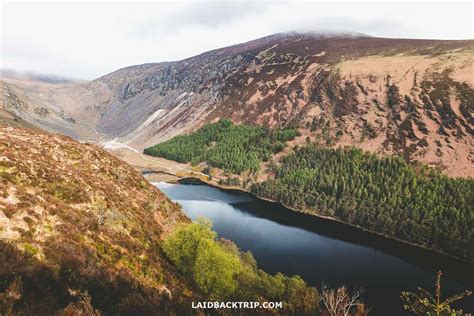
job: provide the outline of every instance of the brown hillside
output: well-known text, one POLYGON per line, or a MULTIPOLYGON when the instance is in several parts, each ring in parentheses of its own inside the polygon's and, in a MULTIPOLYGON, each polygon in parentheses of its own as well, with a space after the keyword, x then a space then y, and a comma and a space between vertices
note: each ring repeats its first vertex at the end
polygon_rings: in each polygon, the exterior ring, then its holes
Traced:
POLYGON ((178 223, 188 220, 178 207, 133 169, 96 146, 76 142, 67 137, 48 134, 43 132, 0 126, 0 294, 19 277, 22 283, 21 297, 13 298, 16 315, 52 315, 83 297, 86 290, 91 297, 94 307, 111 314, 134 314, 138 313, 155 314, 169 310, 180 313, 181 308, 189 308, 189 301, 193 294, 188 281, 179 275, 165 259, 161 249, 161 237, 178 223))

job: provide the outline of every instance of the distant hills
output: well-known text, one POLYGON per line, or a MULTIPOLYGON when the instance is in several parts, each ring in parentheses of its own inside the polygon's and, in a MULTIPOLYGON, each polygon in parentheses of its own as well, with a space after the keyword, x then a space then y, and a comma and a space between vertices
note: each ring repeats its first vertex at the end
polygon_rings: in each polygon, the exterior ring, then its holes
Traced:
POLYGON ((383 155, 398 154, 409 160, 417 160, 442 169, 445 174, 455 176, 473 176, 474 78, 474 40, 450 41, 376 38, 360 34, 293 33, 276 34, 248 42, 207 52, 181 61, 146 64, 124 68, 89 82, 53 82, 39 78, 3 78, 0 87, 0 107, 36 126, 80 139, 115 138, 139 150, 221 118, 228 118, 237 123, 257 124, 271 127, 297 124, 303 136, 295 141, 304 143, 307 137, 313 142, 329 147, 351 145, 383 155))

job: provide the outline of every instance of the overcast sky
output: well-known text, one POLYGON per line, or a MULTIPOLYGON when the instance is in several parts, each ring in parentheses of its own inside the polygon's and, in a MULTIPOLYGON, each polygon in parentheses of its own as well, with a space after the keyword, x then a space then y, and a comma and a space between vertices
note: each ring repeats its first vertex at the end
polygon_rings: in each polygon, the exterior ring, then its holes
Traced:
POLYGON ((309 31, 347 31, 364 33, 374 36, 412 38, 455 39, 473 39, 473 2, 422 2, 418 3, 360 2, 337 3, 333 2, 296 2, 292 1, 266 2, 217 1, 211 2, 188 1, 130 3, 118 2, 88 3, 74 2, 16 2, 1 1, 1 53, 0 66, 4 68, 59 75, 82 79, 92 79, 129 65, 182 59, 209 50, 242 42, 275 33, 294 30, 309 31))

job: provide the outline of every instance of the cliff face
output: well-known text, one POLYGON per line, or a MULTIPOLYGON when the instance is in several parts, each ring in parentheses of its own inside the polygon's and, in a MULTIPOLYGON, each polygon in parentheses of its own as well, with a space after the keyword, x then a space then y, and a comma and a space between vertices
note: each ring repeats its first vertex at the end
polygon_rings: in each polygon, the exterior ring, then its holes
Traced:
POLYGON ((0 292, 17 291, 19 295, 8 296, 14 305, 15 314, 33 314, 52 315, 71 304, 68 308, 82 310, 89 294, 94 307, 111 314, 126 313, 144 313, 153 314, 169 310, 178 311, 182 308, 189 308, 189 299, 194 295, 187 279, 183 278, 165 259, 161 248, 162 236, 177 224, 188 220, 178 207, 134 170, 96 146, 78 143, 67 137, 29 130, 0 126, 0 263, 0 292))
MULTIPOLYGON (((300 141, 304 143, 306 138, 327 146, 351 145, 382 154, 400 154, 411 160, 418 160, 443 169, 446 174, 458 176, 474 176, 474 168, 464 168, 472 165, 474 84, 473 71, 474 41, 445 41, 389 39, 360 36, 287 33, 274 35, 249 42, 208 52, 180 61, 127 67, 85 84, 62 84, 60 89, 50 90, 54 104, 75 121, 68 126, 80 136, 113 138, 119 137, 121 141, 140 150, 219 118, 231 118, 235 123, 262 124, 270 127, 294 123, 300 126, 304 136, 300 141)), ((10 81, 20 91, 27 91, 33 100, 42 99, 30 88, 25 89, 25 83, 10 81)))

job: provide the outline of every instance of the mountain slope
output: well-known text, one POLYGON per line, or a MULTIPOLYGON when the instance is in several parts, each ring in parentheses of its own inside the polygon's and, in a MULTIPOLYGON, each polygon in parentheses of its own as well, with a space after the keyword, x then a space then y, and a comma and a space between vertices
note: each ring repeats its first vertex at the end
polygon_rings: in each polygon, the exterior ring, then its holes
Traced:
POLYGON ((114 136, 123 136, 123 140, 136 147, 141 148, 218 118, 231 118, 234 122, 275 126, 294 122, 307 129, 310 139, 332 146, 352 145, 383 154, 397 153, 409 158, 445 168, 448 174, 462 176, 473 175, 473 170, 467 171, 461 166, 472 165, 473 121, 473 41, 430 41, 386 39, 363 37, 321 37, 297 34, 281 34, 248 43, 210 52, 179 62, 160 65, 123 83, 118 89, 121 93, 112 102, 98 123, 99 129, 114 136))
MULTIPOLYGON (((472 165, 474 84, 473 71, 474 41, 445 41, 377 38, 360 35, 325 35, 309 33, 281 33, 248 42, 211 51, 181 61, 139 65, 121 69, 85 84, 72 85, 51 91, 53 103, 77 121, 70 124, 71 129, 89 130, 88 137, 118 138, 122 142, 140 150, 220 118, 230 118, 236 123, 259 124, 272 127, 294 123, 299 125, 304 136, 300 140, 303 144, 306 138, 329 147, 351 145, 384 155, 399 154, 410 160, 417 160, 443 169, 447 175, 474 176, 472 165)), ((21 90, 20 83, 13 83, 21 90)))
POLYGON ((190 306, 188 301, 194 294, 189 281, 180 274, 165 260, 161 247, 163 233, 170 231, 176 224, 189 221, 179 208, 133 169, 96 146, 78 143, 66 137, 36 131, 0 126, 0 240, 0 293, 17 278, 21 278, 22 284, 21 299, 15 305, 15 314, 54 315, 61 309, 83 297, 86 290, 92 298, 92 305, 109 314, 154 314, 171 310, 177 312, 190 306))

